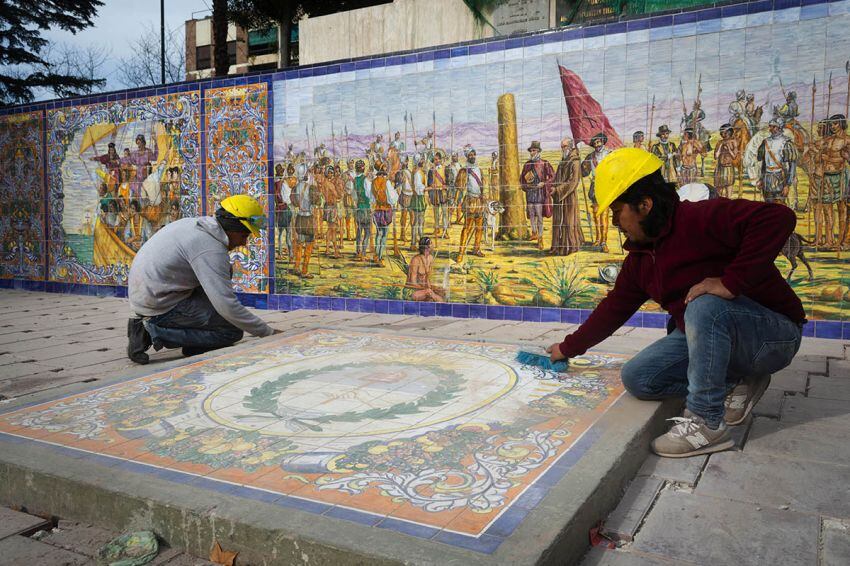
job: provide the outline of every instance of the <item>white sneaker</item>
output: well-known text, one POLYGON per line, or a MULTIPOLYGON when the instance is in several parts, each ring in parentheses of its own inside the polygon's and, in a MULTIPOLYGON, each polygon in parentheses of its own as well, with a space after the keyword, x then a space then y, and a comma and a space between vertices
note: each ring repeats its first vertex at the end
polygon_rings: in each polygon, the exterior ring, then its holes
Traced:
POLYGON ((680 458, 722 451, 733 447, 734 443, 725 422, 721 421, 719 427, 715 430, 708 427, 703 419, 686 409, 681 417, 675 417, 667 420, 676 423, 667 433, 656 438, 651 445, 653 452, 662 457, 680 458))

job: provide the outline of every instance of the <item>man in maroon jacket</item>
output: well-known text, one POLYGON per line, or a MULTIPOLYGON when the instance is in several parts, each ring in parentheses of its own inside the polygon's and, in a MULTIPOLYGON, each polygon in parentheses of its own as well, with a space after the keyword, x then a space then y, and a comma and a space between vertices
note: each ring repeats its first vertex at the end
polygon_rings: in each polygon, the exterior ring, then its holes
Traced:
POLYGON ((795 213, 783 205, 720 198, 698 202, 680 202, 673 184, 666 183, 661 173, 662 160, 640 148, 624 148, 611 153, 597 168, 597 195, 600 211, 611 206, 614 225, 628 238, 624 248, 629 252, 613 288, 579 329, 548 349, 553 361, 577 356, 606 338, 629 319, 647 299, 652 299, 671 314, 677 328, 624 364, 621 375, 626 389, 640 399, 688 398, 684 415, 674 419, 675 425, 652 443, 653 452, 665 457, 684 457, 728 449, 735 445, 727 426, 742 423, 770 383, 770 374, 788 366, 799 348, 805 316, 802 305, 773 262, 796 225, 795 213))

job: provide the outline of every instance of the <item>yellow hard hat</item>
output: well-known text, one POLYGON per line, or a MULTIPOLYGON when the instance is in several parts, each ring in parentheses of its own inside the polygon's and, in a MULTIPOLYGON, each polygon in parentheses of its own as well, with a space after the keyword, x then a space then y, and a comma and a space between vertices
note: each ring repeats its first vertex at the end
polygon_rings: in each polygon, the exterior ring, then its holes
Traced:
POLYGON ((241 194, 239 195, 234 195, 224 199, 220 203, 221 208, 235 216, 244 226, 250 230, 251 234, 255 237, 260 236, 260 229, 266 227, 266 218, 263 208, 257 200, 248 195, 241 194))
POLYGON ((595 190, 599 214, 607 209, 612 203, 638 180, 660 169, 663 163, 657 156, 643 149, 637 148, 621 148, 612 152, 602 159, 596 168, 595 175, 595 190))

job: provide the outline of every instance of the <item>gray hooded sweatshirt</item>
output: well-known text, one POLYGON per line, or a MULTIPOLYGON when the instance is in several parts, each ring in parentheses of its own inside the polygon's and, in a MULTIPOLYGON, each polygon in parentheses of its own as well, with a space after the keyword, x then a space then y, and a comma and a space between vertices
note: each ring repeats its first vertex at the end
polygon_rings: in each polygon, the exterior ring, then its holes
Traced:
POLYGON ((201 287, 218 313, 229 322, 247 333, 257 336, 267 336, 273 334, 273 329, 246 309, 238 300, 232 286, 230 261, 227 248, 228 238, 221 226, 213 217, 184 218, 168 224, 158 231, 140 249, 132 263, 129 275, 129 302, 134 313, 143 316, 154 316, 166 313, 182 300, 190 296, 197 287, 201 287))

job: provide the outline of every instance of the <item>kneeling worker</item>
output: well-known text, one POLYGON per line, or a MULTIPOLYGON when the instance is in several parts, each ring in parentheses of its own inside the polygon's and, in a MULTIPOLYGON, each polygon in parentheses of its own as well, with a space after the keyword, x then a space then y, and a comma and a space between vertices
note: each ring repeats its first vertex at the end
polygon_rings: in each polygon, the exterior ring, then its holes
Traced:
POLYGON ((130 306, 135 315, 128 323, 128 357, 136 363, 146 364, 149 360, 146 350, 153 345, 155 349, 182 347, 184 355, 188 356, 231 345, 240 340, 245 332, 257 336, 267 336, 279 332, 248 311, 238 300, 232 285, 232 271, 228 251, 245 245, 250 235, 258 236, 265 223, 262 206, 248 195, 234 195, 223 200, 214 217, 184 218, 168 224, 156 233, 142 246, 131 265, 128 291, 130 306))
POLYGON ((796 213, 783 205, 722 198, 697 202, 680 202, 674 184, 666 183, 661 173, 662 161, 643 149, 625 148, 614 151, 600 162, 596 171, 596 189, 600 212, 611 206, 614 225, 625 234, 627 255, 614 287, 577 331, 547 348, 553 361, 577 356, 606 338, 627 321, 647 299, 653 299, 674 318, 676 329, 638 354, 623 366, 621 376, 626 389, 641 400, 686 397, 686 408, 669 432, 652 441, 653 452, 664 457, 685 457, 728 449, 734 445, 728 427, 742 423, 769 385, 771 374, 789 365, 800 346, 805 314, 800 301, 773 262, 796 225, 796 213))

